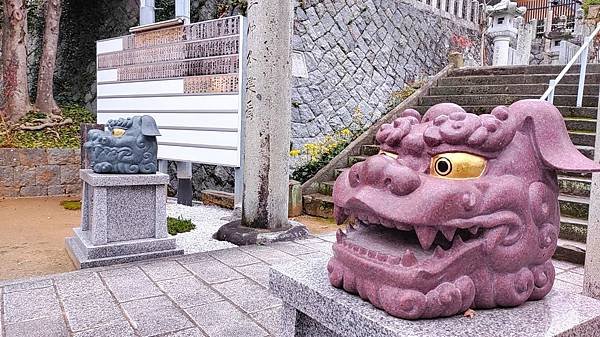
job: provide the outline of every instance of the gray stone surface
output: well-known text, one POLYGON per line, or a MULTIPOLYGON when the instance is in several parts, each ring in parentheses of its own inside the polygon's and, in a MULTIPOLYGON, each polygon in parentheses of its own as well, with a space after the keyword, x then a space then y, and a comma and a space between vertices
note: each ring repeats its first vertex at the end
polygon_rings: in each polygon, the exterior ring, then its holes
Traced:
MULTIPOLYGON (((171 331, 156 336, 165 337, 234 336, 278 336, 283 323, 296 318, 295 310, 282 308, 279 300, 267 292, 269 266, 266 261, 297 261, 320 261, 322 267, 327 262, 328 254, 316 252, 291 256, 281 250, 289 251, 289 247, 273 246, 246 250, 255 252, 258 262, 237 267, 229 267, 205 253, 173 257, 152 261, 146 261, 114 266, 103 267, 32 279, 0 281, 0 331, 4 328, 6 333, 2 337, 22 336, 26 337, 47 336, 100 337, 142 336, 150 330, 171 331), (140 283, 155 296, 118 303, 129 292, 140 298, 140 283), (207 277, 211 273, 220 274, 225 273, 227 277, 207 277), (167 322, 160 317, 174 317, 173 321, 167 322), (210 268, 210 264, 217 264, 217 268, 210 268), (217 282, 208 284, 204 279, 217 282), (7 317, 11 318, 12 323, 8 324, 7 317), (57 308, 56 301, 62 305, 57 308)), ((576 294, 582 291, 581 284, 577 284, 584 270, 581 266, 566 262, 555 261, 558 279, 554 288, 576 294)), ((325 235, 295 242, 310 251, 309 245, 326 242, 329 236, 325 235)), ((217 254, 225 261, 233 261, 239 254, 239 249, 223 250, 217 254), (229 250, 231 257, 226 257, 229 250)), ((314 322, 306 319, 301 324, 315 326, 314 322)), ((326 332, 314 336, 327 337, 326 332)), ((476 319, 487 312, 478 312, 476 319)), ((295 252, 305 249, 295 247, 295 252)))
POLYGON ((285 305, 297 309, 296 320, 287 318, 283 329, 289 332, 293 323, 296 327, 296 336, 440 336, 440 332, 449 336, 596 336, 600 327, 600 301, 580 295, 554 290, 543 300, 527 302, 520 307, 504 309, 478 310, 474 318, 468 319, 461 316, 431 320, 419 320, 413 321, 397 319, 374 307, 358 297, 331 286, 327 277, 326 261, 274 266, 271 273, 271 290, 284 301, 285 305))
POLYGON ((168 175, 160 173, 152 174, 98 174, 88 170, 81 170, 80 175, 84 183, 82 201, 82 227, 74 229, 75 235, 66 239, 67 251, 78 268, 85 268, 122 263, 154 258, 183 254, 183 250, 176 247, 175 238, 168 238, 166 219, 166 185, 168 181, 168 175))

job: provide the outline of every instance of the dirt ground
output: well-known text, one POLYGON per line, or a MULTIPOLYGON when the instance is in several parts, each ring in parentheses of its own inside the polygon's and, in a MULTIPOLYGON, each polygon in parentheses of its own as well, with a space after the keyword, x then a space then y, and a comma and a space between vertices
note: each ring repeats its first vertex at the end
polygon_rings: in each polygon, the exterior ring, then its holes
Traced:
MULTIPOLYGON (((70 271, 75 269, 65 249, 64 238, 72 235, 72 228, 80 226, 80 211, 65 210, 60 204, 63 200, 70 200, 74 198, 62 197, 50 198, 0 199, 0 280, 37 276, 70 271)), ((333 220, 304 215, 293 219, 306 225, 311 233, 316 235, 335 231, 337 227, 333 220)))
POLYGON ((72 235, 72 228, 80 225, 80 212, 65 210, 59 203, 64 200, 69 200, 74 198, 57 197, 58 198, 0 199, 0 280, 28 277, 70 271, 75 269, 65 249, 64 238, 72 235))

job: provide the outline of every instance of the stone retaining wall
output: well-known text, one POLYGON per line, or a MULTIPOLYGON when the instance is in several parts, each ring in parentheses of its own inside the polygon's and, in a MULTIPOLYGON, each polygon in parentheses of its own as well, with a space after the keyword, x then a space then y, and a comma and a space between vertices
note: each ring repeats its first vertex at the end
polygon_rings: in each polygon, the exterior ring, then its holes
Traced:
POLYGON ((79 177, 80 161, 80 149, 24 149, 0 148, 0 197, 27 197, 72 194, 80 193, 81 185, 79 177))

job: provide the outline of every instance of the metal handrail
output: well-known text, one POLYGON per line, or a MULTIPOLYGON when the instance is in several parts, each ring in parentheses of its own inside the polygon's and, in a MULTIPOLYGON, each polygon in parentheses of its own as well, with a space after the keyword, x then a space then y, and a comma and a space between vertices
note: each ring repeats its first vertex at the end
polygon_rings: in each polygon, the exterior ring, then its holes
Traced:
POLYGON ((581 60, 580 67, 577 100, 577 107, 581 107, 582 105, 586 71, 589 47, 594 38, 600 31, 600 22, 591 35, 586 37, 583 44, 555 79, 549 81, 549 87, 541 97, 540 100, 546 100, 553 104, 555 88, 570 69, 573 64, 579 59, 581 60))

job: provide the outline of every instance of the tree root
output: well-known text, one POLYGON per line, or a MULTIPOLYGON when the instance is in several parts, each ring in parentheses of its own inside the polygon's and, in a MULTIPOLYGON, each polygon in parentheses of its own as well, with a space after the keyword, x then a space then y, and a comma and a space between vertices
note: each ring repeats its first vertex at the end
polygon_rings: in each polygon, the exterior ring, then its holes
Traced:
POLYGON ((46 128, 50 128, 72 124, 73 122, 71 118, 69 118, 62 120, 62 117, 58 118, 54 118, 54 116, 49 118, 43 119, 38 119, 33 122, 39 122, 43 124, 33 125, 30 122, 25 125, 20 125, 19 129, 23 130, 34 131, 42 130, 46 128))

